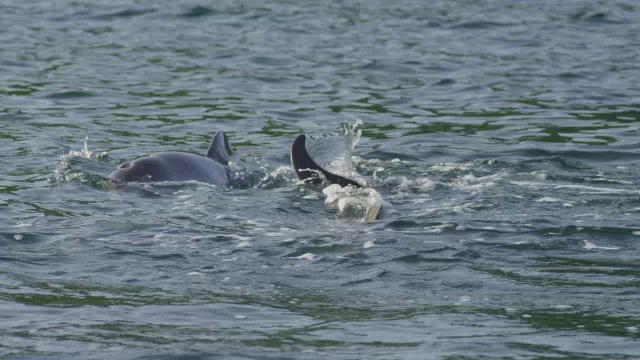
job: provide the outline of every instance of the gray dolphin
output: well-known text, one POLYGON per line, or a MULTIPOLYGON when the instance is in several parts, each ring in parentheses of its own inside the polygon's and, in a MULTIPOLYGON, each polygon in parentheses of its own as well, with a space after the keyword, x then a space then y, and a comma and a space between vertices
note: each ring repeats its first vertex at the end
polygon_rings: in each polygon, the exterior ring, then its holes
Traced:
POLYGON ((127 161, 119 165, 117 169, 108 177, 115 183, 163 181, 186 181, 193 180, 220 186, 228 185, 231 179, 228 167, 231 151, 226 134, 222 131, 218 131, 214 136, 206 156, 182 152, 165 152, 155 153, 148 156, 131 161, 127 161))
MULTIPOLYGON (((186 181, 193 180, 220 186, 228 185, 230 178, 228 167, 231 151, 226 134, 222 131, 218 131, 213 138, 206 156, 182 152, 159 152, 131 161, 127 161, 119 165, 117 169, 110 175, 110 179, 117 183, 167 181, 186 181)), ((351 185, 357 187, 362 187, 359 183, 341 176, 331 173, 320 166, 311 158, 306 149, 306 137, 303 133, 297 137, 292 144, 290 156, 292 165, 296 174, 299 179, 312 184, 319 184, 323 182, 323 176, 328 184, 351 185)))
MULTIPOLYGON (((218 131, 213 138, 206 156, 182 152, 166 152, 154 153, 146 157, 122 163, 109 177, 114 183, 168 181, 186 181, 193 180, 220 186, 225 186, 229 184, 231 177, 228 167, 231 151, 226 134, 222 131, 218 131)), ((303 133, 295 139, 291 147, 290 157, 292 165, 297 177, 305 182, 318 185, 322 183, 337 184, 343 187, 350 185, 359 188, 363 187, 357 182, 330 172, 320 166, 311 158, 306 149, 306 137, 303 133)), ((373 221, 379 217, 382 205, 374 208, 367 209, 366 221, 373 221)))
POLYGON ((321 174, 329 184, 337 184, 343 187, 350 185, 359 188, 363 187, 358 183, 349 179, 330 172, 320 166, 311 158, 306 149, 306 136, 303 134, 297 137, 292 144, 290 156, 292 165, 296 174, 299 179, 312 184, 321 184, 323 180, 322 180, 321 174))

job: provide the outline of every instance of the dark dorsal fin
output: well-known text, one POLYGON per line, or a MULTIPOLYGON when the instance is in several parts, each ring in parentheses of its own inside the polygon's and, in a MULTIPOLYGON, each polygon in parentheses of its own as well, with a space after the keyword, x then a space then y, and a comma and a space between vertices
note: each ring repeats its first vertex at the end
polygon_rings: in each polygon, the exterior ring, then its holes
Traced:
POLYGON ((207 157, 208 157, 224 165, 228 165, 232 152, 228 142, 228 140, 224 131, 218 131, 214 136, 212 140, 211 144, 208 150, 207 157))
POLYGON ((322 177, 317 173, 321 173, 327 180, 330 184, 337 184, 343 187, 350 185, 360 188, 362 186, 358 183, 354 181, 332 173, 319 166, 309 155, 306 149, 306 136, 303 134, 297 137, 294 141, 291 148, 291 162, 296 174, 299 179, 314 184, 320 184, 322 181, 322 177))

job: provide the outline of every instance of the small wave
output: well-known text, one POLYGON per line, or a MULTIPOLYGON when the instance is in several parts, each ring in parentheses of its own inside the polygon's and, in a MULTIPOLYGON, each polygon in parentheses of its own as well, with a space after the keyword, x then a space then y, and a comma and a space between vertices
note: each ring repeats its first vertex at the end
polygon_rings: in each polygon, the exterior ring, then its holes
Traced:
POLYGON ((122 18, 129 18, 143 15, 157 11, 155 9, 135 8, 130 8, 128 9, 124 9, 114 12, 104 14, 100 14, 92 17, 93 19, 100 20, 114 20, 122 18))
POLYGON ((472 192, 476 192, 485 190, 496 186, 498 184, 496 182, 502 179, 503 175, 501 174, 495 174, 487 176, 477 177, 471 174, 468 174, 457 179, 452 183, 450 187, 462 190, 472 192))
POLYGON ((584 185, 572 184, 560 184, 546 183, 527 181, 510 181, 510 183, 514 185, 527 187, 531 188, 550 187, 557 190, 562 189, 566 189, 585 190, 585 192, 580 192, 583 194, 640 194, 640 190, 634 190, 615 188, 597 187, 584 185))
POLYGON ((442 163, 434 165, 433 165, 428 169, 432 171, 446 173, 460 171, 468 171, 473 164, 474 163, 442 163))
POLYGON ((577 21, 582 21, 592 23, 612 24, 617 23, 622 23, 624 22, 613 13, 608 11, 592 10, 587 9, 583 9, 569 16, 571 19, 577 21))
POLYGON ((389 272, 382 268, 373 268, 360 273, 355 275, 351 278, 341 284, 342 286, 353 285, 372 281, 385 275, 389 272))
POLYGON ((455 84, 457 82, 453 79, 445 78, 433 84, 433 86, 446 86, 455 84))
POLYGON ((504 23, 492 21, 469 21, 465 22, 461 22, 450 26, 449 29, 487 29, 492 28, 518 25, 518 23, 504 23))
POLYGON ((97 95, 94 92, 75 90, 77 91, 70 91, 58 92, 50 94, 45 97, 48 99, 56 99, 60 100, 65 99, 76 99, 80 98, 93 97, 97 95))
POLYGON ((180 14, 181 17, 188 18, 196 18, 208 16, 212 15, 216 13, 216 11, 210 8, 202 6, 195 6, 190 8, 186 11, 184 13, 180 14))

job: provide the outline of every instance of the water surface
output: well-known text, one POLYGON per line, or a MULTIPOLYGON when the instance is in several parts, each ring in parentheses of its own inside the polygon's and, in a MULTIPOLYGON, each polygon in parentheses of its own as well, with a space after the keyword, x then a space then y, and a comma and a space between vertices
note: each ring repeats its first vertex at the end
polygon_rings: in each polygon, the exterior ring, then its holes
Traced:
POLYGON ((378 1, 358 2, 220 1, 111 1, 3 2, 0 6, 0 102, 0 249, 0 355, 9 358, 275 358, 405 359, 428 358, 503 358, 630 359, 640 357, 640 223, 640 137, 640 7, 633 1, 378 1), (393 206, 379 221, 365 224, 326 205, 321 190, 296 183, 289 167, 288 148, 296 134, 331 135, 361 120, 362 136, 353 153, 354 168, 393 206), (205 154, 211 136, 220 128, 228 133, 238 159, 254 172, 253 185, 228 190, 194 182, 110 190, 105 178, 120 162, 158 151, 177 150, 205 154))

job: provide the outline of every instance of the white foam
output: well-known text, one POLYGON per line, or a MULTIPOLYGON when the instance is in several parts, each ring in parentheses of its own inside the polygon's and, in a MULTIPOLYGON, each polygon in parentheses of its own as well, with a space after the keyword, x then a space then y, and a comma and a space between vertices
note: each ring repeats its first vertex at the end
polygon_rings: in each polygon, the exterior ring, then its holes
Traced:
POLYGON ((461 214, 470 214, 478 212, 475 209, 471 208, 472 204, 463 204, 461 205, 453 206, 451 209, 453 212, 461 214))
POLYGON ((250 237, 243 236, 235 234, 230 234, 228 236, 239 240, 245 242, 251 239, 250 237))
POLYGON ((599 187, 589 186, 585 185, 567 184, 552 184, 535 182, 525 181, 510 181, 511 184, 515 185, 528 187, 532 188, 547 187, 551 187, 557 190, 564 189, 568 189, 585 190, 590 192, 584 192, 581 194, 639 194, 640 190, 632 190, 615 188, 599 187))
POLYGON ((546 180, 548 176, 544 171, 536 170, 537 171, 533 171, 525 175, 528 175, 534 178, 541 180, 546 180))
POLYGON ((312 261, 318 258, 319 257, 315 254, 311 253, 306 253, 304 254, 296 257, 292 257, 289 259, 303 260, 312 261))
POLYGON ((376 190, 369 188, 357 188, 350 186, 342 187, 336 184, 332 184, 322 190, 326 197, 325 202, 326 206, 337 208, 342 215, 364 219, 370 210, 382 207, 385 203, 380 195, 376 190))
POLYGON ((563 200, 557 198, 549 197, 543 197, 535 201, 538 202, 553 203, 562 202, 563 200))
POLYGON ((599 246, 587 240, 583 240, 584 244, 583 248, 586 249, 593 249, 612 250, 620 250, 620 247, 607 247, 599 246))
POLYGON ((602 177, 598 177, 600 178, 595 178, 591 180, 596 181, 611 183, 614 184, 630 185, 632 185, 635 184, 631 181, 623 180, 610 179, 602 177))
POLYGON ((599 193, 606 194, 604 193, 618 194, 625 193, 632 194, 636 194, 640 193, 640 190, 632 190, 612 188, 598 187, 589 186, 583 185, 566 184, 564 185, 556 185, 554 189, 574 189, 594 191, 597 195, 599 193))
POLYGON ((440 233, 446 229, 453 228, 455 227, 455 225, 448 223, 444 223, 439 225, 429 227, 425 227, 426 232, 429 233, 440 233))
POLYGON ((405 177, 403 176, 398 179, 400 183, 396 186, 396 190, 402 193, 410 193, 411 189, 411 187, 413 183, 405 177))
POLYGON ((282 237, 286 235, 282 232, 265 232, 264 234, 265 236, 274 237, 282 237))
POLYGON ((34 225, 34 223, 25 223, 19 222, 13 227, 19 228, 26 227, 30 227, 34 225))
POLYGON ((427 179, 418 179, 416 182, 419 188, 419 190, 424 191, 429 191, 434 190, 438 183, 427 179))
POLYGON ((495 174, 487 176, 477 177, 471 174, 469 174, 464 176, 460 179, 463 179, 466 183, 470 184, 479 183, 486 183, 496 181, 501 179, 502 178, 502 174, 495 174))
POLYGON ((442 163, 431 166, 429 169, 433 171, 442 172, 461 171, 465 171, 469 169, 473 164, 474 163, 464 163, 460 164, 456 163, 442 163))
POLYGON ((549 186, 552 184, 538 183, 540 182, 522 181, 510 181, 510 184, 532 188, 549 186))
POLYGON ((465 191, 474 192, 482 191, 496 186, 496 181, 502 180, 503 174, 500 173, 487 176, 477 177, 471 174, 466 175, 458 178, 451 184, 451 187, 454 188, 465 191))
POLYGON ((423 204, 429 201, 430 199, 427 197, 423 198, 415 198, 411 200, 414 204, 418 205, 419 204, 423 204))
POLYGON ((455 185, 452 187, 462 190, 471 192, 475 192, 488 189, 495 186, 497 184, 493 182, 489 182, 487 183, 481 183, 470 185, 462 184, 464 185, 455 185))

